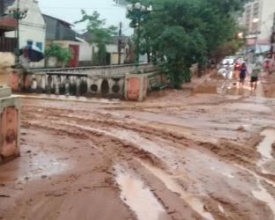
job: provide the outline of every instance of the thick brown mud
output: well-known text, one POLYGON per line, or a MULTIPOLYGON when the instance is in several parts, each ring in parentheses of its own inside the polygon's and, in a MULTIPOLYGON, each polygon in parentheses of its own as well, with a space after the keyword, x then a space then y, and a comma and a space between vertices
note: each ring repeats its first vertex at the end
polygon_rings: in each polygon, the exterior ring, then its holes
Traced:
POLYGON ((9 220, 25 219, 48 220, 73 220, 77 219, 116 220, 132 219, 143 220, 191 220, 195 219, 220 220, 228 219, 241 220, 275 220, 275 189, 274 148, 275 100, 256 96, 236 96, 212 94, 194 94, 178 91, 166 91, 166 93, 153 101, 142 103, 124 103, 57 101, 23 98, 22 104, 21 157, 15 160, 0 166, 0 219, 9 220))

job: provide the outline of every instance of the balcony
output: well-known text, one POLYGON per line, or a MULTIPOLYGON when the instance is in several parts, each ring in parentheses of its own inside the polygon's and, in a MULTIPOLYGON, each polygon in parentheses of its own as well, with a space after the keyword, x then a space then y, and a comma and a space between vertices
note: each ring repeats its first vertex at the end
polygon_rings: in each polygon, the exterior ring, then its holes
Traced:
POLYGON ((17 21, 13 18, 7 17, 0 17, 0 31, 5 31, 3 32, 9 31, 13 31, 15 30, 17 25, 17 21))
POLYGON ((0 52, 14 52, 16 48, 17 43, 17 39, 15 38, 10 38, 0 37, 0 52))
POLYGON ((16 38, 6 38, 5 36, 5 32, 13 31, 16 29, 17 23, 16 19, 8 17, 0 17, 0 52, 14 52, 17 44, 17 42, 16 38))

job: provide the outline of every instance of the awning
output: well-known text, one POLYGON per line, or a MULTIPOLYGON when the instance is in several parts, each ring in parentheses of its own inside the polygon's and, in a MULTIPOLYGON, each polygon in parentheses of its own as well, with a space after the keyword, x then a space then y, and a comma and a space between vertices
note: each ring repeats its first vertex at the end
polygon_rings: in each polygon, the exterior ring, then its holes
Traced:
POLYGON ((270 52, 271 46, 272 45, 256 45, 256 48, 255 47, 254 45, 252 48, 252 46, 249 48, 247 48, 247 52, 255 52, 255 54, 262 54, 270 52), (255 51, 255 50, 255 49, 257 50, 255 51))
POLYGON ((254 38, 247 38, 246 41, 246 46, 252 46, 256 44, 265 45, 270 44, 270 40, 269 38, 267 39, 256 39, 256 37, 254 38))
POLYGON ((267 53, 265 52, 270 52, 271 46, 269 45, 257 45, 256 48, 256 54, 267 53))
POLYGON ((16 28, 17 24, 17 20, 13 18, 9 17, 4 17, 0 18, 0 30, 7 31, 14 31, 16 28))

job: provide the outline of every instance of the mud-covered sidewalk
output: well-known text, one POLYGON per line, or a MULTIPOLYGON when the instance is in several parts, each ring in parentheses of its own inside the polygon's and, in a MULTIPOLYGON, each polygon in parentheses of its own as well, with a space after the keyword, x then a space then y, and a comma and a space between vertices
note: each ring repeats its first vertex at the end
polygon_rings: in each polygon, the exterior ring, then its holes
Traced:
POLYGON ((23 98, 22 104, 21 157, 0 167, 0 219, 9 220, 25 219, 46 220, 124 220, 128 219, 147 220, 190 220, 197 219, 220 220, 224 219, 241 220, 275 220, 275 128, 275 99, 269 99, 252 96, 231 96, 208 94, 199 94, 186 97, 180 92, 173 91, 165 97, 139 104, 119 102, 113 103, 90 103, 69 101, 65 102, 23 98))

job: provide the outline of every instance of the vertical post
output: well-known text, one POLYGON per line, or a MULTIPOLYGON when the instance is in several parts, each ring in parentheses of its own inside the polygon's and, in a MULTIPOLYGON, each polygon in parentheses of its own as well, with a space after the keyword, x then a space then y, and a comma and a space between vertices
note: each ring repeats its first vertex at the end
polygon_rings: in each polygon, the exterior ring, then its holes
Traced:
POLYGON ((256 29, 256 33, 254 45, 254 54, 253 61, 255 61, 256 55, 257 46, 258 40, 258 26, 256 29))
POLYGON ((253 25, 257 26, 255 27, 256 33, 255 40, 254 49, 253 58, 253 62, 256 62, 256 53, 258 41, 259 27, 260 27, 259 24, 260 21, 259 18, 254 18, 253 21, 253 25))
POLYGON ((136 43, 135 58, 135 72, 138 73, 139 63, 140 46, 140 24, 141 18, 139 13, 138 18, 138 22, 136 30, 137 30, 137 38, 136 43))
POLYGON ((256 62, 256 53, 258 41, 258 32, 257 30, 256 34, 254 48, 254 52, 253 63, 256 62))
POLYGON ((15 14, 16 19, 17 23, 17 43, 16 54, 15 52, 16 56, 16 65, 18 65, 20 61, 19 59, 20 55, 20 37, 19 30, 20 26, 19 22, 20 18, 19 19, 20 14, 19 16, 20 10, 20 3, 19 1, 21 0, 17 0, 17 8, 15 14))
POLYGON ((121 51, 122 47, 121 49, 122 43, 122 22, 120 22, 119 27, 119 31, 118 46, 118 63, 120 66, 121 62, 121 51))
POLYGON ((273 61, 274 60, 274 56, 275 48, 274 49, 275 41, 275 14, 274 12, 273 19, 272 32, 271 37, 270 44, 271 42, 270 53, 270 57, 273 61))
POLYGON ((2 17, 4 13, 4 1, 0 1, 0 16, 2 17))

